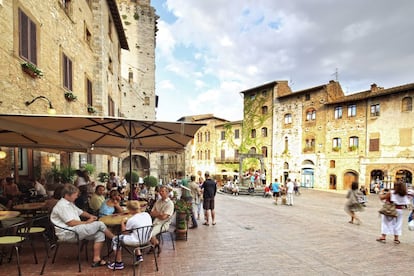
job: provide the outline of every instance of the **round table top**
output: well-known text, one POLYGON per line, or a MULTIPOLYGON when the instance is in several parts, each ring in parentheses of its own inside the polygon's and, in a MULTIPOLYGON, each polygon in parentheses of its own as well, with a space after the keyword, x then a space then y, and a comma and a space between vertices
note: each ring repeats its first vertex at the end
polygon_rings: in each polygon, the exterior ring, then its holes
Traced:
POLYGON ((117 213, 110 215, 104 216, 98 219, 107 225, 120 225, 123 219, 124 220, 125 218, 129 219, 132 215, 126 212, 124 213, 117 213))
POLYGON ((26 203, 13 206, 13 209, 18 210, 35 210, 44 208, 46 204, 45 202, 34 202, 32 203, 26 203))
POLYGON ((16 217, 20 215, 20 212, 18 211, 0 211, 0 220, 3 220, 16 217))

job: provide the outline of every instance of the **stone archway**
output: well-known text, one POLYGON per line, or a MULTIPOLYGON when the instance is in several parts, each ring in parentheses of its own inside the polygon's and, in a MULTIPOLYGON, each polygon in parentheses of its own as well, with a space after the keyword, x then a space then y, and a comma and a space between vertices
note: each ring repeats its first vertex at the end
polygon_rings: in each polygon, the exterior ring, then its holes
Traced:
POLYGON ((141 155, 137 154, 133 154, 132 156, 128 156, 123 159, 121 165, 121 172, 123 177, 130 170, 129 167, 130 158, 131 158, 132 166, 132 171, 136 171, 140 177, 144 177, 148 175, 150 166, 149 160, 145 157, 141 155))

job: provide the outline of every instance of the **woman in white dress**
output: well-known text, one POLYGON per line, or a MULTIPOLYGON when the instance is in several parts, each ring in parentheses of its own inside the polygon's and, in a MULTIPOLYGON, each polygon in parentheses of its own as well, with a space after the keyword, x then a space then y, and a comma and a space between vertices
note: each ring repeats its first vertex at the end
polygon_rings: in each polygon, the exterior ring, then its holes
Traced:
POLYGON ((396 182, 394 185, 394 189, 389 191, 381 191, 379 196, 381 200, 386 201, 392 202, 396 205, 397 213, 398 213, 397 217, 392 217, 381 215, 381 236, 375 240, 384 243, 386 242, 386 235, 394 235, 394 244, 400 244, 399 236, 402 234, 403 214, 403 210, 402 209, 406 208, 409 203, 409 199, 407 195, 407 189, 405 184, 401 182, 396 182))

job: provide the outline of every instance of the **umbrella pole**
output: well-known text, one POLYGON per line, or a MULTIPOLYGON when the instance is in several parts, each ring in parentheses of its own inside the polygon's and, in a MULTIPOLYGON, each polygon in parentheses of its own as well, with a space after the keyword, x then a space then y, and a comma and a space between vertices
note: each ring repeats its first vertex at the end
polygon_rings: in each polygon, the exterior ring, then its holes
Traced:
POLYGON ((133 187, 134 183, 132 183, 132 138, 131 140, 132 124, 130 120, 129 122, 129 158, 129 167, 130 175, 129 173, 130 180, 129 178, 130 188, 129 195, 129 199, 132 200, 133 187))

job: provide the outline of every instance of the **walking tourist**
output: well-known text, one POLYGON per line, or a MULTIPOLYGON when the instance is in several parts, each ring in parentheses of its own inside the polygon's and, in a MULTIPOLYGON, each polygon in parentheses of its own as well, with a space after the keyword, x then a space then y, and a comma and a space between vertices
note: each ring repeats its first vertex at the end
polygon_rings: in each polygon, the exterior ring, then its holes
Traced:
POLYGON ((273 183, 272 184, 273 197, 275 201, 276 206, 278 203, 278 199, 280 196, 280 191, 279 187, 280 185, 277 179, 278 178, 275 178, 273 183))
POLYGON ((348 199, 345 205, 345 211, 351 216, 351 220, 348 222, 352 224, 355 223, 358 225, 361 223, 360 219, 356 216, 356 212, 362 211, 362 206, 359 201, 359 199, 362 195, 358 189, 359 185, 358 182, 352 182, 351 187, 351 188, 348 192, 346 198, 348 199))
POLYGON ((382 201, 391 202, 395 204, 397 213, 397 217, 391 217, 381 214, 381 236, 375 240, 384 243, 386 242, 386 235, 394 235, 394 244, 400 244, 399 235, 400 237, 402 233, 403 217, 403 210, 410 203, 409 199, 407 195, 407 189, 405 184, 401 182, 396 182, 393 189, 389 191, 383 190, 380 192, 379 197, 382 201))
POLYGON ((288 206, 293 206, 293 196, 294 188, 294 184, 289 177, 286 184, 287 201, 287 203, 288 206))
POLYGON ((205 177, 206 179, 202 185, 201 188, 203 191, 203 207, 204 211, 205 219, 204 225, 209 226, 210 215, 211 213, 211 219, 212 225, 216 225, 215 214, 215 196, 217 191, 217 187, 216 183, 212 180, 208 171, 205 172, 205 177))

